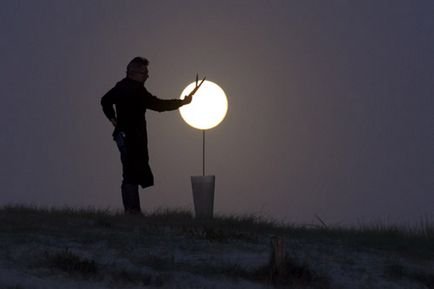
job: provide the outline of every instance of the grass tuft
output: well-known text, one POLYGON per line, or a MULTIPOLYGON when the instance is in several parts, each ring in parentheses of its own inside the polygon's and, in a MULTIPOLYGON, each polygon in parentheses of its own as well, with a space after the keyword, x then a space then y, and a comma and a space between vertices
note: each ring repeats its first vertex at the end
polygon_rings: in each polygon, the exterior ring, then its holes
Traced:
POLYGON ((330 288, 330 280, 325 276, 320 275, 312 271, 310 267, 306 264, 298 264, 287 255, 286 256, 281 268, 276 268, 271 260, 267 265, 250 272, 250 278, 254 280, 281 286, 287 286, 301 288, 313 286, 317 288, 325 289, 330 288))
POLYGON ((110 274, 110 277, 114 282, 122 284, 136 284, 144 286, 148 286, 159 287, 163 286, 167 278, 163 278, 161 274, 155 274, 138 272, 134 272, 126 270, 119 270, 110 274))
POLYGON ((417 271, 407 268, 400 264, 392 264, 385 267, 384 273, 387 278, 394 280, 400 280, 405 279, 419 283, 430 289, 434 289, 434 273, 431 272, 417 271))
POLYGON ((67 273, 72 274, 76 274, 80 275, 84 277, 92 277, 98 275, 98 269, 95 261, 85 258, 79 256, 75 254, 67 249, 60 252, 51 253, 46 251, 45 254, 45 258, 50 268, 60 270, 67 273))

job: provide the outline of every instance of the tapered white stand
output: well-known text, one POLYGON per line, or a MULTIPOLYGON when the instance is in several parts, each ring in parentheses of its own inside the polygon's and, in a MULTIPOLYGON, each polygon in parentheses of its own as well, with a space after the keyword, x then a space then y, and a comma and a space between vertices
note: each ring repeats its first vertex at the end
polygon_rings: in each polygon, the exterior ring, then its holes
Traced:
POLYGON ((213 217, 214 200, 215 180, 215 175, 210 175, 208 176, 192 176, 191 179, 193 194, 194 205, 195 213, 195 218, 200 219, 212 219, 213 217))

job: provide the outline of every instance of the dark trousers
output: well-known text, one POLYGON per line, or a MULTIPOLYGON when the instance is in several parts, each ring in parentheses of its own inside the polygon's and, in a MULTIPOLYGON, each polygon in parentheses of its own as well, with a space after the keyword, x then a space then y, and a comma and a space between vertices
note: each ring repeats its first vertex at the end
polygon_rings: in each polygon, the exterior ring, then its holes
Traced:
POLYGON ((122 172, 123 178, 121 186, 122 199, 125 212, 130 213, 141 213, 140 202, 138 184, 137 180, 134 179, 129 172, 131 166, 129 163, 129 152, 125 140, 125 133, 119 132, 114 135, 114 139, 120 152, 120 154, 122 165, 122 172))

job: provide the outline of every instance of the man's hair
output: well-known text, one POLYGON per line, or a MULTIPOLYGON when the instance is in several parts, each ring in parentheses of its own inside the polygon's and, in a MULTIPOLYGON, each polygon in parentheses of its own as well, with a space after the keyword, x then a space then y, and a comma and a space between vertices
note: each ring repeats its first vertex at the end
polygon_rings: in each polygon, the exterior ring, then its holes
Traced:
POLYGON ((149 65, 149 61, 146 58, 142 57, 136 57, 132 59, 127 66, 127 73, 136 72, 140 72, 144 69, 143 68, 149 65))

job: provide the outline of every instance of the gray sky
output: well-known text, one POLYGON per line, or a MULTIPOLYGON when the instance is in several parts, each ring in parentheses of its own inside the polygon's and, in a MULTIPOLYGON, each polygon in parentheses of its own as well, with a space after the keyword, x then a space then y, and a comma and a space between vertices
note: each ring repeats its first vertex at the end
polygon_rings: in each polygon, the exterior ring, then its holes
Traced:
MULTIPOLYGON (((159 98, 177 98, 184 87, 194 79, 196 72, 219 84, 228 95, 229 109, 226 118, 218 127, 207 132, 207 173, 216 175, 215 211, 227 214, 257 214, 295 223, 315 223, 315 213, 330 224, 349 224, 385 221, 403 223, 420 221, 423 216, 434 216, 434 1, 348 1, 344 0, 288 1, 14 1, 0 2, 0 77, 1 93, 0 120, 2 124, 0 180, 2 187, 0 204, 23 203, 50 206, 121 208, 120 192, 121 170, 119 156, 111 137, 112 127, 103 114, 99 102, 102 95, 124 76, 127 62, 138 54, 150 60, 150 77, 145 86, 159 98)), ((159 113, 151 111, 147 113, 151 163, 156 179, 156 186, 141 192, 142 208, 149 209, 164 207, 192 207, 190 176, 201 174, 201 132, 189 127, 176 112, 159 113)))

